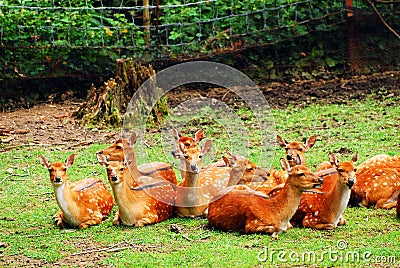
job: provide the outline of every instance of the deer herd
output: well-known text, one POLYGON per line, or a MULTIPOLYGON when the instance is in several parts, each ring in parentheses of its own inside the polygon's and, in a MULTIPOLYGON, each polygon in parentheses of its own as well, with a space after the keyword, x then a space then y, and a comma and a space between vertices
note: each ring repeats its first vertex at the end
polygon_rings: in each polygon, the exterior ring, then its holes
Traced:
POLYGON ((335 154, 329 154, 329 161, 321 163, 313 173, 307 166, 305 154, 316 142, 316 136, 312 136, 304 142, 288 142, 278 135, 277 142, 286 152, 286 157, 280 160, 282 169, 272 169, 266 170, 256 165, 247 158, 227 152, 221 160, 204 167, 201 157, 209 152, 212 146, 211 140, 206 140, 200 147, 200 143, 204 136, 203 130, 197 131, 193 137, 183 136, 177 131, 173 129, 176 143, 172 156, 180 160, 180 183, 171 165, 163 162, 153 162, 138 166, 134 146, 137 140, 135 132, 127 139, 120 139, 106 149, 95 153, 99 164, 105 167, 112 194, 101 180, 90 178, 75 182, 69 182, 67 178, 67 169, 73 165, 75 154, 70 155, 65 162, 50 163, 44 155, 39 157, 40 163, 48 169, 56 200, 60 210, 54 215, 56 226, 84 228, 99 224, 110 215, 115 202, 118 208, 112 221, 113 225, 141 226, 158 223, 174 216, 183 217, 206 217, 210 226, 223 231, 236 231, 242 233, 268 233, 274 237, 294 226, 317 229, 332 230, 347 223, 343 215, 347 205, 389 209, 397 206, 397 215, 400 219, 400 156, 378 155, 368 159, 356 169, 357 151, 350 160, 340 162, 335 154))

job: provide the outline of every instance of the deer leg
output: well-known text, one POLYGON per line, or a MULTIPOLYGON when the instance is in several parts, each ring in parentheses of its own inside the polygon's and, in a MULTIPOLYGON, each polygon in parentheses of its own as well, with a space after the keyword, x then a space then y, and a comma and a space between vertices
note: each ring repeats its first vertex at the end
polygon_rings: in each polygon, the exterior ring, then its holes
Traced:
POLYGON ((103 215, 99 212, 97 212, 92 215, 92 218, 87 221, 80 224, 79 227, 80 229, 84 229, 89 227, 90 226, 97 225, 101 223, 103 218, 103 215))
POLYGON ((158 221, 158 216, 156 215, 149 215, 148 217, 144 218, 143 218, 139 220, 134 223, 136 227, 140 227, 145 225, 157 223, 158 221))
POLYGON ((384 204, 382 206, 383 209, 389 209, 393 208, 397 206, 397 201, 395 202, 387 202, 384 204))
POLYGON ((335 225, 333 224, 326 224, 322 223, 319 223, 315 224, 311 224, 311 228, 316 229, 323 230, 327 230, 331 231, 335 229, 335 225))
POLYGON ((342 216, 344 215, 340 215, 339 220, 337 225, 339 226, 347 224, 346 223, 346 219, 342 216))
POLYGON ((64 226, 64 219, 63 221, 64 216, 63 212, 61 210, 57 212, 53 217, 54 222, 58 227, 63 228, 64 226))
POLYGON ((279 229, 274 226, 270 225, 267 225, 259 222, 261 221, 259 220, 255 219, 257 220, 247 221, 245 227, 245 232, 248 233, 258 233, 260 232, 273 234, 273 233, 277 232, 279 233, 283 231, 279 229))
POLYGON ((113 220, 112 223, 114 226, 119 226, 121 223, 120 219, 119 210, 118 210, 115 215, 113 220))
POLYGON ((385 198, 380 198, 382 199, 379 199, 376 203, 374 208, 377 209, 383 208, 386 209, 390 209, 394 207, 396 207, 397 203, 398 202, 387 202, 390 201, 385 198))

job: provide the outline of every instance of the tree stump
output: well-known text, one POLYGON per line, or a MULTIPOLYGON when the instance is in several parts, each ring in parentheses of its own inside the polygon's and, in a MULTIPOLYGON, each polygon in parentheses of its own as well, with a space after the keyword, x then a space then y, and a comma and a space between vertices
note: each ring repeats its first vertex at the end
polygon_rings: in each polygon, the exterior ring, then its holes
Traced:
MULTIPOLYGON (((155 83, 154 77, 156 73, 153 69, 151 65, 147 67, 139 63, 134 63, 131 58, 125 59, 116 59, 115 78, 111 78, 97 89, 93 84, 89 92, 87 99, 73 115, 75 117, 85 124, 90 124, 108 126, 118 127, 122 125, 122 119, 125 112, 132 97, 143 83, 150 78, 153 77, 150 83, 155 83)), ((162 123, 165 116, 169 113, 169 109, 167 103, 165 95, 152 109, 152 113, 148 119, 152 125, 158 125, 162 123)))

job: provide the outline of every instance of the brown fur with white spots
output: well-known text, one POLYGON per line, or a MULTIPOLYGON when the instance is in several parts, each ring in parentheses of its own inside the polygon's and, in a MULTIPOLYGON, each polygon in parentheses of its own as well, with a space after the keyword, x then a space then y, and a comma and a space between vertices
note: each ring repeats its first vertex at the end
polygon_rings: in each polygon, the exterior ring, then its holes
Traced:
POLYGON ((276 197, 270 198, 259 192, 250 192, 246 190, 234 190, 222 196, 217 196, 210 204, 207 218, 211 226, 227 231, 235 231, 247 233, 271 233, 273 238, 287 229, 289 221, 295 212, 299 204, 301 195, 303 191, 311 189, 321 184, 323 180, 316 176, 306 167, 299 165, 291 167, 288 161, 281 159, 282 168, 288 172, 288 178, 284 186, 276 197))
POLYGON ((307 139, 307 140, 305 144, 301 142, 290 142, 290 143, 283 139, 281 136, 277 135, 277 139, 280 146, 281 147, 285 149, 286 153, 286 158, 289 163, 291 166, 300 165, 307 166, 306 164, 305 153, 306 152, 312 147, 313 147, 317 139, 315 135, 314 135, 307 139))
POLYGON ((205 215, 209 203, 212 197, 223 191, 228 191, 230 186, 240 182, 262 181, 266 180, 268 176, 268 172, 256 166, 248 159, 241 157, 237 157, 229 154, 229 160, 225 158, 227 166, 222 167, 211 165, 201 170, 203 164, 201 160, 203 154, 208 152, 211 147, 211 141, 207 141, 201 151, 199 148, 191 148, 187 149, 181 148, 181 172, 183 181, 179 185, 177 192, 176 210, 180 217, 193 217, 205 215))
POLYGON ((241 156, 233 156, 228 151, 228 157, 223 157, 228 166, 232 167, 228 184, 228 186, 235 186, 235 189, 246 189, 246 187, 242 187, 242 185, 248 186, 251 190, 255 190, 267 193, 276 186, 286 182, 288 175, 286 171, 272 169, 268 171, 254 164, 253 162, 246 158, 241 156))
POLYGON ((400 192, 400 156, 377 155, 365 161, 357 170, 356 175, 357 181, 352 190, 351 199, 350 203, 353 205, 358 205, 366 207, 373 207, 376 209, 382 208, 389 209, 396 207, 398 196, 400 192))
MULTIPOLYGON (((211 148, 211 141, 209 140, 204 144, 202 149, 194 148, 185 149, 181 147, 179 152, 180 158, 180 167, 182 180, 177 190, 176 204, 175 208, 179 217, 195 217, 204 215, 211 197, 208 188, 213 188, 209 185, 206 190, 200 182, 199 175, 205 172, 209 173, 210 170, 207 171, 201 170, 203 165, 202 160, 203 154, 208 152, 211 148)), ((229 177, 230 168, 223 167, 216 170, 214 174, 221 173, 217 176, 224 176, 229 177)))
POLYGON ((115 200, 118 207, 118 211, 115 216, 113 222, 114 225, 141 226, 157 223, 169 219, 173 214, 173 205, 175 198, 175 190, 174 185, 164 180, 159 180, 149 177, 141 178, 141 181, 147 180, 146 183, 138 187, 132 187, 126 182, 126 178, 130 173, 126 166, 123 162, 115 161, 108 162, 105 156, 101 154, 97 156, 100 164, 106 167, 108 179, 113 191, 115 200))
POLYGON ((131 178, 138 178, 142 176, 146 176, 154 178, 160 180, 165 180, 170 182, 174 184, 177 184, 176 176, 170 164, 162 162, 155 162, 143 164, 138 167, 137 164, 136 153, 134 149, 134 145, 137 139, 134 132, 129 139, 119 139, 113 144, 107 148, 95 153, 98 156, 104 155, 107 161, 124 161, 124 154, 128 159, 125 160, 128 162, 130 172, 132 173, 132 176, 128 176, 124 179, 132 186, 137 186, 140 184, 131 178))
POLYGON ((350 196, 351 188, 354 184, 356 180, 355 171, 355 163, 357 160, 358 155, 357 152, 351 160, 352 161, 339 162, 334 154, 329 155, 331 166, 335 167, 336 171, 332 174, 324 177, 324 184, 327 179, 335 182, 326 193, 304 193, 301 198, 299 207, 295 214, 291 220, 291 223, 295 225, 300 225, 306 228, 308 228, 332 230, 341 224, 345 224, 344 220, 341 216, 347 206, 350 196))
POLYGON ((67 158, 66 163, 58 162, 50 163, 44 156, 40 156, 39 158, 42 165, 49 170, 50 176, 50 180, 53 186, 56 200, 61 210, 54 215, 57 227, 65 227, 66 224, 73 227, 86 228, 92 225, 100 224, 104 218, 108 217, 111 212, 114 202, 112 195, 101 180, 93 178, 85 179, 77 182, 69 183, 66 171, 73 164, 75 155, 73 154, 67 158))

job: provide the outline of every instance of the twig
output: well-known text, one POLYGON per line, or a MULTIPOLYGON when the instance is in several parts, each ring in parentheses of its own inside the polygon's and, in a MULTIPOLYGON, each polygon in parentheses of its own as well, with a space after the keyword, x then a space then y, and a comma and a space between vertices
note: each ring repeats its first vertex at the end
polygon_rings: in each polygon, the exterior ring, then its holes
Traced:
POLYGON ((1 183, 10 177, 16 176, 17 177, 23 177, 30 176, 30 175, 29 171, 28 174, 11 174, 4 177, 3 180, 0 181, 0 183, 1 183))
POLYGON ((400 35, 392 28, 388 25, 384 19, 376 8, 374 4, 371 0, 367 0, 367 1, 370 5, 374 11, 378 16, 384 25, 399 39, 400 39, 400 35))
POLYGON ((195 241, 194 240, 185 235, 182 235, 183 238, 191 242, 195 241))
POLYGON ((119 243, 118 243, 108 247, 96 249, 84 251, 79 252, 71 254, 70 256, 82 255, 84 254, 100 252, 113 252, 122 250, 130 248, 130 246, 117 247, 117 246, 127 242, 121 242, 119 243))
POLYGON ((36 194, 29 194, 29 196, 39 196, 52 194, 55 192, 44 192, 46 193, 36 194))

